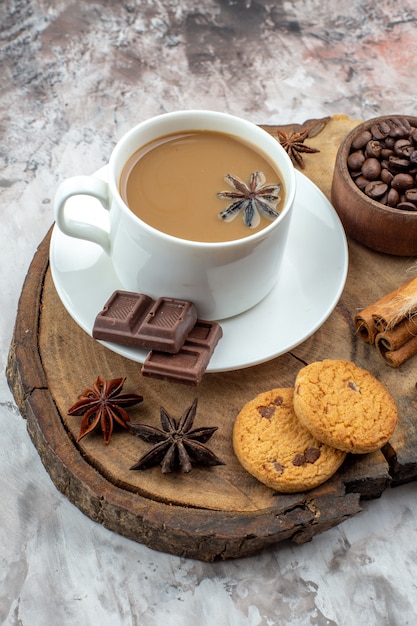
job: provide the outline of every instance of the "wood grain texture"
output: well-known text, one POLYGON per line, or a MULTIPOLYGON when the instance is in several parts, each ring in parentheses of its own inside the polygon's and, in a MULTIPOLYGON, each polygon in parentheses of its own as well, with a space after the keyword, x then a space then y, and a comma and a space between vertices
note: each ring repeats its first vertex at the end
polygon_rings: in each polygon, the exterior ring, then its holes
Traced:
MULTIPOLYGON (((302 543, 359 512, 361 498, 378 498, 387 487, 417 478, 417 450, 415 362, 407 362, 397 370, 387 367, 375 350, 355 336, 353 313, 405 281, 413 260, 381 255, 350 241, 350 268, 345 290, 335 311, 315 334, 291 352, 267 363, 239 371, 205 375, 197 389, 145 378, 140 375, 140 365, 113 353, 84 333, 69 316, 57 296, 49 269, 49 232, 34 257, 21 294, 7 373, 8 379, 35 446, 56 487, 89 517, 114 531, 158 550, 206 561, 247 556, 273 544, 286 540, 302 543), (350 456, 332 479, 310 492, 290 495, 279 495, 259 483, 242 469, 232 451, 231 435, 234 418, 244 403, 262 391, 278 386, 291 386, 299 369, 306 363, 323 358, 346 358, 368 369, 386 385, 398 403, 400 418, 399 424, 389 444, 381 451, 370 455, 350 456), (162 476, 158 467, 141 473, 128 470, 150 445, 122 431, 115 432, 109 445, 105 446, 101 436, 89 436, 76 443, 81 418, 67 416, 67 411, 81 391, 100 375, 109 378, 126 376, 125 391, 143 394, 144 402, 128 410, 132 420, 159 425, 159 409, 161 405, 178 417, 198 396, 198 407, 195 426, 220 426, 208 445, 227 464, 213 468, 194 469, 190 474, 162 476)), ((306 155, 305 173, 329 196, 332 166, 339 141, 355 123, 347 118, 335 117, 308 143, 319 148, 321 153, 306 155)))

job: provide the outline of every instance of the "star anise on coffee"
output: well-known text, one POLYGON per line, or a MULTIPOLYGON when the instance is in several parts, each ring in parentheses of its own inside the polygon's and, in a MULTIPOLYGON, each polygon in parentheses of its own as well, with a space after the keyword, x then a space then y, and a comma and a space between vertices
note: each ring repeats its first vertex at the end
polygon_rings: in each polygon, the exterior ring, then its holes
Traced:
POLYGON ((299 132, 290 131, 292 132, 287 133, 280 130, 277 131, 279 142, 288 154, 294 164, 298 164, 303 169, 306 167, 303 159, 300 153, 316 153, 320 150, 308 146, 304 144, 305 139, 307 139, 309 135, 309 128, 299 132))
POLYGON ((251 174, 248 185, 239 178, 228 173, 224 179, 235 191, 224 191, 217 194, 218 198, 227 200, 232 199, 233 201, 226 209, 219 213, 219 217, 226 222, 230 222, 236 217, 239 212, 243 212, 243 218, 244 224, 250 228, 255 228, 260 224, 260 214, 270 220, 275 219, 279 214, 276 209, 276 205, 280 200, 280 184, 265 184, 266 180, 265 175, 260 171, 256 171, 251 174))
POLYGON ((135 394, 121 394, 126 378, 118 378, 107 380, 99 376, 92 386, 87 388, 78 396, 78 400, 68 411, 68 415, 83 416, 77 441, 79 441, 85 436, 95 430, 101 428, 106 445, 110 442, 115 422, 124 428, 127 428, 126 424, 130 419, 128 414, 123 407, 129 407, 143 401, 143 396, 135 394))
POLYGON ((184 473, 190 472, 193 465, 215 466, 224 464, 211 450, 204 445, 217 429, 217 427, 204 427, 192 429, 197 409, 197 398, 193 403, 183 414, 179 421, 173 417, 161 406, 160 411, 160 417, 162 429, 149 425, 128 423, 127 427, 131 433, 154 445, 151 449, 140 458, 130 469, 135 470, 142 470, 160 464, 162 473, 170 473, 178 469, 184 473))

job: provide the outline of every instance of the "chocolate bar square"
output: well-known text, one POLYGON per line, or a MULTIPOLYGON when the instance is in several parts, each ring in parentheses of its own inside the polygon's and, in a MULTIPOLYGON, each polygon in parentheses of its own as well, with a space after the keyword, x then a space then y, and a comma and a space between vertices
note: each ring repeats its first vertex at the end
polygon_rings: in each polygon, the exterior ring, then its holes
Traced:
POLYGON ((171 354, 155 351, 149 353, 142 367, 142 375, 178 383, 197 385, 201 380, 216 346, 222 335, 222 329, 218 323, 198 320, 188 336, 181 350, 175 354, 171 354))
POLYGON ((121 291, 115 291, 104 305, 103 309, 96 317, 93 328, 93 338, 122 343, 125 345, 133 345, 133 337, 138 331, 147 313, 154 303, 153 299, 146 295, 133 292, 121 291))
POLYGON ((171 353, 177 353, 183 345, 189 333, 193 328, 197 320, 197 312, 195 306, 191 302, 179 299, 167 298, 159 298, 147 313, 140 327, 140 338, 144 346, 148 349, 171 353))

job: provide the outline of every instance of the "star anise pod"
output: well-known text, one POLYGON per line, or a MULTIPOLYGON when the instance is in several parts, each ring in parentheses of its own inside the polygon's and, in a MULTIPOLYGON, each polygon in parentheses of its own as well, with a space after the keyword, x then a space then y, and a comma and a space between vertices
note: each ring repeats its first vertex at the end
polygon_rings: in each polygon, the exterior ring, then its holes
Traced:
POLYGON ((305 169, 305 163, 300 153, 316 153, 320 150, 305 145, 304 142, 309 135, 309 128, 303 131, 286 133, 279 130, 277 132, 280 143, 290 157, 294 164, 298 164, 301 168, 305 169))
POLYGON ((184 413, 178 421, 174 418, 161 406, 160 415, 162 429, 149 425, 128 423, 128 430, 145 441, 155 444, 150 451, 144 454, 130 469, 135 470, 142 470, 160 464, 163 473, 169 473, 178 469, 184 473, 190 472, 193 464, 209 466, 222 465, 223 463, 217 456, 204 445, 217 429, 217 427, 205 427, 192 429, 197 409, 197 398, 193 403, 184 413))
POLYGON ((243 220, 245 225, 251 228, 256 228, 260 222, 260 214, 270 220, 275 219, 279 214, 275 208, 280 199, 279 193, 280 189, 280 184, 265 184, 265 175, 260 171, 254 171, 250 177, 249 184, 244 183, 239 177, 227 174, 224 179, 235 191, 224 191, 217 194, 220 199, 230 199, 235 200, 226 209, 219 213, 219 217, 224 221, 229 222, 233 220, 239 212, 243 211, 243 220))
POLYGON ((129 422, 129 416, 123 407, 129 407, 143 401, 143 396, 135 394, 121 394, 124 383, 126 379, 122 378, 107 380, 99 376, 92 387, 88 387, 78 396, 78 400, 68 411, 68 415, 83 416, 80 430, 77 441, 79 441, 86 435, 90 433, 97 428, 101 428, 106 445, 110 442, 115 422, 127 429, 126 422, 129 422))

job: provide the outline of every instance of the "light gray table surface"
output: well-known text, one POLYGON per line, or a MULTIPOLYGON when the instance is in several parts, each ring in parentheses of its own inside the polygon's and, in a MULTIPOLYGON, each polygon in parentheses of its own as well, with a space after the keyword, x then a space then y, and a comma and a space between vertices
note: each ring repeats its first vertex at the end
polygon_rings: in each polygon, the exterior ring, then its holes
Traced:
MULTIPOLYGON (((92 173, 106 163, 116 141, 135 123, 162 112, 198 108, 230 112, 261 124, 278 124, 343 113, 357 120, 392 113, 416 115, 417 7, 414 0, 299 1, 239 0, 138 0, 81 2, 77 0, 3 0, 0 4, 0 363, 4 374, 21 287, 33 255, 53 221, 53 197, 59 182, 74 174, 92 173)), ((40 461, 2 373, 0 385, 0 623, 9 626, 79 625, 124 626, 269 626, 273 625, 402 626, 417 623, 417 508, 415 483, 386 491, 380 499, 364 503, 360 514, 302 546, 283 544, 250 558, 209 564, 160 553, 115 534, 90 520, 57 491, 40 461)))

